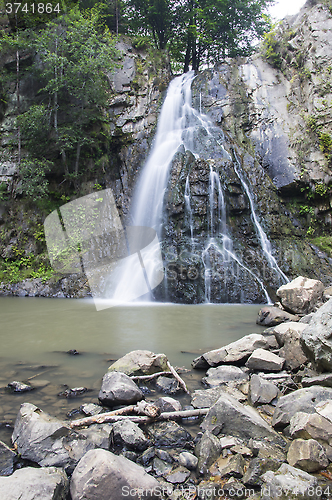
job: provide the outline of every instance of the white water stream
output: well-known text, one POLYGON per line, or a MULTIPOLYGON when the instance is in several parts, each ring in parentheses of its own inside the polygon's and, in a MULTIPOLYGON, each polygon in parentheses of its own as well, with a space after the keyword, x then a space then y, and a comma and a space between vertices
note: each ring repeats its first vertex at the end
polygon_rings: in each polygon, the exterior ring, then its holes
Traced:
MULTIPOLYGON (((153 228, 161 239, 164 199, 173 158, 178 151, 189 151, 196 157, 208 159, 213 148, 218 150, 218 156, 231 160, 231 156, 223 147, 224 136, 220 128, 214 126, 210 119, 201 112, 201 99, 199 111, 192 107, 191 83, 195 77, 193 70, 172 80, 162 107, 153 146, 136 186, 133 198, 131 212, 134 226, 143 226, 153 228)), ((230 266, 235 265, 248 273, 260 286, 268 303, 270 299, 262 281, 253 271, 243 264, 241 258, 236 255, 233 249, 233 243, 227 229, 225 197, 219 176, 211 167, 210 172, 209 201, 210 208, 209 217, 209 236, 201 256, 205 270, 205 297, 207 302, 211 302, 211 263, 210 256, 211 250, 219 255, 223 269, 223 286, 227 288, 227 279, 236 274, 230 266), (217 210, 213 201, 217 195, 217 210)), ((272 247, 256 216, 252 195, 243 175, 241 166, 235 157, 234 169, 248 198, 253 222, 264 254, 269 265, 283 281, 289 281, 277 264, 272 254, 272 247)), ((109 293, 107 298, 119 302, 125 302, 132 299, 133 295, 131 291, 135 285, 136 274, 135 263, 129 261, 124 262, 118 271, 118 285, 109 293)), ((194 230, 190 188, 188 175, 184 195, 185 206, 190 228, 192 251, 194 246, 194 230)), ((151 262, 146 275, 153 283, 153 253, 157 250, 153 247, 149 250, 152 257, 146 255, 147 261, 151 262)), ((135 291, 136 297, 140 296, 135 291)), ((149 299, 152 294, 147 294, 149 299)))

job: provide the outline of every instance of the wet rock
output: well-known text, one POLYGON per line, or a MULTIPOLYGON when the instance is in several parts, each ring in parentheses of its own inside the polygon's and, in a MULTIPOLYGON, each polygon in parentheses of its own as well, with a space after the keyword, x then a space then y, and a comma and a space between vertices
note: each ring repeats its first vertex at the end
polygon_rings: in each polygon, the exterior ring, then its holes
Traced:
POLYGON ((178 460, 179 464, 185 467, 190 470, 195 470, 198 464, 198 458, 194 455, 192 453, 186 452, 181 452, 178 457, 178 460))
POLYGON ((145 466, 155 457, 155 449, 154 447, 150 447, 142 453, 138 458, 137 461, 141 464, 145 466))
POLYGON ((82 412, 86 415, 89 416, 91 416, 99 414, 103 412, 103 408, 99 405, 97 405, 93 403, 87 403, 89 404, 85 404, 81 405, 80 410, 82 412))
POLYGON ((262 477, 265 472, 270 471, 277 471, 281 464, 280 461, 277 461, 270 458, 253 458, 249 463, 249 465, 244 475, 243 476, 242 480, 245 485, 252 486, 260 486, 263 482, 262 477))
POLYGON ((0 498, 4 500, 15 500, 19 499, 30 500, 66 500, 69 487, 69 482, 67 476, 63 470, 59 468, 51 467, 41 468, 25 467, 14 472, 11 476, 5 477, 0 477, 0 498))
POLYGON ((154 401, 154 405, 160 408, 161 412, 167 412, 180 411, 182 408, 181 403, 175 399, 170 397, 164 396, 166 397, 161 397, 154 401))
POLYGON ((110 440, 110 436, 112 429, 112 424, 106 424, 98 424, 92 425, 85 429, 79 430, 77 433, 83 436, 91 442, 98 448, 109 449, 110 440))
POLYGON ((118 360, 109 367, 108 371, 118 371, 130 375, 146 375, 156 373, 160 371, 169 371, 167 364, 167 358, 165 354, 156 354, 147 350, 135 350, 127 354, 118 360))
POLYGON ((273 430, 254 408, 243 405, 228 395, 224 395, 212 406, 201 424, 201 428, 212 432, 217 429, 225 434, 229 434, 242 439, 247 442, 252 438, 268 439, 272 443, 278 444, 284 447, 285 443, 283 438, 273 430))
POLYGON ((208 366, 214 367, 226 363, 244 363, 255 349, 260 348, 268 348, 268 343, 266 339, 263 335, 252 333, 254 334, 247 335, 240 339, 219 349, 210 351, 195 359, 192 364, 193 368, 198 368, 208 366))
POLYGON ((310 414, 302 412, 298 412, 290 419, 290 427, 289 431, 290 435, 294 438, 310 439, 310 438, 326 442, 332 445, 332 423, 321 415, 317 413, 312 413, 310 414))
POLYGON ((14 466, 18 459, 17 454, 10 449, 6 444, 1 441, 0 442, 0 476, 7 476, 11 475, 14 471, 14 466))
POLYGON ((84 387, 78 387, 74 388, 69 388, 59 393, 58 396, 67 398, 71 398, 75 397, 80 396, 85 393, 88 392, 88 389, 84 387))
POLYGON ((169 482, 173 484, 179 484, 183 483, 187 480, 190 475, 190 471, 181 465, 180 467, 179 467, 175 469, 164 478, 169 482))
POLYGON ((301 383, 304 388, 306 387, 310 387, 314 385, 317 385, 325 387, 332 387, 332 373, 323 373, 323 374, 311 377, 306 377, 302 378, 301 383))
POLYGON ((17 446, 17 450, 21 457, 37 463, 41 466, 52 466, 63 467, 70 470, 87 451, 95 447, 94 443, 77 433, 72 431, 65 423, 49 415, 30 403, 24 403, 21 407, 17 416, 12 437, 13 444, 17 446))
POLYGON ((218 438, 211 433, 211 432, 207 430, 204 433, 202 437, 198 443, 195 448, 195 453, 198 458, 197 470, 199 474, 204 475, 210 467, 220 455, 222 449, 218 438))
POLYGON ((141 498, 140 491, 144 491, 145 498, 158 499, 158 489, 160 485, 156 479, 146 473, 142 467, 135 463, 121 456, 117 456, 107 450, 90 450, 80 461, 77 465, 73 473, 70 485, 70 491, 72 500, 119 500, 130 495, 130 498, 137 499, 141 498))
POLYGON ((23 383, 19 381, 13 381, 7 385, 7 389, 11 391, 11 392, 20 393, 32 391, 35 388, 30 385, 23 383))
POLYGON ((169 463, 173 463, 174 461, 173 457, 165 450, 160 449, 156 449, 155 452, 156 455, 159 459, 169 463))
POLYGON ((153 459, 153 462, 152 466, 155 473, 157 477, 164 476, 165 476, 170 473, 172 469, 172 465, 171 464, 164 461, 157 457, 153 459))
POLYGON ((132 381, 128 375, 120 372, 110 372, 105 374, 102 380, 102 385, 98 397, 102 404, 109 406, 112 406, 124 404, 133 404, 143 399, 144 396, 136 384, 132 381))
POLYGON ((314 313, 310 322, 304 330, 302 334, 301 341, 302 346, 305 352, 316 362, 318 366, 328 371, 332 371, 332 341, 331 337, 332 325, 332 299, 327 302, 314 313))
POLYGON ((230 389, 231 393, 239 402, 247 400, 243 393, 235 388, 229 388, 223 385, 224 386, 211 387, 213 388, 202 390, 195 390, 192 396, 191 403, 194 408, 207 408, 212 406, 219 398, 223 394, 228 392, 227 389, 230 389))
POLYGON ((202 381, 206 386, 214 387, 231 382, 241 382, 248 381, 249 377, 248 373, 244 372, 241 368, 234 366, 223 365, 216 368, 210 368, 207 372, 207 376, 202 379, 202 381))
POLYGON ((110 438, 110 443, 115 445, 124 446, 131 449, 137 449, 139 452, 147 448, 149 444, 149 440, 147 439, 142 431, 137 424, 129 420, 122 420, 124 421, 119 421, 113 424, 111 433, 110 438))
POLYGON ((294 414, 299 411, 309 413, 314 413, 316 404, 332 398, 332 389, 315 386, 312 387, 300 389, 279 398, 273 417, 272 424, 275 427, 284 427, 289 424, 290 421, 294 414))
POLYGON ((278 356, 277 355, 263 349, 257 349, 251 355, 246 363, 247 367, 252 370, 260 370, 270 372, 281 371, 285 361, 285 359, 278 356))
POLYGON ((292 500, 319 500, 321 496, 317 488, 318 482, 316 478, 306 472, 293 467, 287 464, 282 464, 280 468, 276 471, 267 471, 262 477, 263 482, 261 492, 262 490, 261 500, 274 500, 276 499, 285 500, 289 498, 289 492, 292 491, 292 500))
POLYGON ((260 377, 259 375, 253 374, 250 380, 250 399, 253 404, 264 404, 269 403, 275 399, 278 395, 279 391, 276 385, 271 382, 260 377))
POLYGON ((280 287, 277 291, 277 296, 280 300, 283 307, 292 314, 307 314, 313 311, 317 304, 318 303, 323 301, 323 293, 325 288, 322 282, 320 281, 300 276, 290 282, 280 287))
POLYGON ((157 378, 156 383, 156 389, 167 394, 173 394, 178 393, 180 389, 177 380, 170 378, 161 376, 157 378))
POLYGON ((310 473, 326 468, 328 466, 329 462, 326 456, 324 447, 314 439, 310 439, 306 440, 302 439, 296 439, 291 442, 287 455, 287 461, 292 466, 300 468, 310 473))
POLYGON ((280 324, 284 322, 294 322, 299 320, 299 317, 291 314, 277 307, 269 306, 265 306, 259 311, 258 316, 256 322, 257 324, 272 327, 280 324))
POLYGON ((222 478, 232 476, 236 478, 242 478, 242 477, 244 473, 244 468, 246 463, 242 455, 241 454, 237 454, 231 457, 230 457, 226 465, 218 467, 219 473, 222 478))
POLYGON ((175 422, 169 422, 157 422, 150 425, 147 430, 148 433, 154 441, 154 445, 162 447, 185 447, 192 442, 192 437, 188 431, 175 422))

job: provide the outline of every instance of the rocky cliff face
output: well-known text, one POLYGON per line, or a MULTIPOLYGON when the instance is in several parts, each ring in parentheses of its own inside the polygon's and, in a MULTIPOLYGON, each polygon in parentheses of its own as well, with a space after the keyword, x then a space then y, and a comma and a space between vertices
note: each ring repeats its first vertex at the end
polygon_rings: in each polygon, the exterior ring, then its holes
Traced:
MULTIPOLYGON (((263 251, 257 221, 271 243, 271 253, 278 268, 290 278, 300 274, 320 279, 326 284, 331 283, 331 238, 332 206, 331 180, 332 126, 331 115, 332 93, 332 70, 330 58, 332 51, 332 13, 327 5, 310 1, 298 15, 288 18, 271 34, 267 36, 260 53, 249 59, 228 60, 198 74, 192 84, 193 104, 210 118, 214 128, 223 136, 223 146, 230 159, 221 156, 216 144, 210 144, 203 129, 197 132, 202 151, 199 158, 188 151, 179 151, 174 159, 165 199, 163 249, 167 280, 156 292, 156 298, 188 303, 208 300, 219 302, 264 302, 267 290, 271 296, 283 281, 282 275, 269 262, 263 251), (233 241, 230 248, 220 229, 222 223, 227 224, 227 236, 233 241), (227 247, 238 259, 227 259, 222 249, 227 247), (222 190, 222 201, 218 191, 218 182, 222 190), (221 200, 224 205, 223 217, 220 211, 221 200), (211 178, 215 184, 211 195, 211 178)), ((96 182, 113 189, 119 211, 125 222, 129 221, 128 210, 133 188, 147 156, 155 130, 159 110, 170 76, 165 56, 148 55, 124 41, 118 46, 123 53, 122 68, 109 78, 113 92, 108 111, 112 151, 103 172, 98 177, 83 180, 81 195, 91 192, 96 182)), ((14 134, 15 92, 14 87, 1 123, 0 180, 15 188, 16 152, 9 153, 9 138, 14 134)), ((10 234, 8 220, 3 209, 4 235, 2 246, 2 257, 14 235, 15 220, 10 234)), ((22 101, 29 103, 29 83, 22 87, 22 101)))

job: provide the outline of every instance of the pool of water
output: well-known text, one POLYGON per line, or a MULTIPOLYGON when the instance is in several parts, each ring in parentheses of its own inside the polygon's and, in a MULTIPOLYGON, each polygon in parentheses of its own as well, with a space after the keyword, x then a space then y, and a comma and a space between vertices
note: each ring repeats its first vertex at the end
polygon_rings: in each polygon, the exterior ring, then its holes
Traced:
MULTIPOLYGON (((131 350, 146 349, 158 353, 165 353, 172 365, 189 368, 193 359, 202 352, 225 345, 250 333, 260 333, 263 329, 255 324, 258 311, 262 305, 219 305, 214 304, 186 305, 151 303, 114 307, 97 312, 93 302, 89 300, 0 297, 0 426, 0 440, 4 422, 13 424, 21 402, 31 402, 52 414, 64 418, 69 411, 80 406, 84 402, 97 402, 102 377, 111 363, 131 350), (36 387, 32 392, 20 394, 9 394, 4 387, 14 380, 29 382, 36 387), (90 390, 81 397, 67 399, 58 395, 67 386, 71 388, 84 386, 90 390), (69 350, 79 351, 79 355, 68 355, 69 350)), ((202 373, 197 371, 191 371, 182 375, 191 389, 199 387, 202 373)))

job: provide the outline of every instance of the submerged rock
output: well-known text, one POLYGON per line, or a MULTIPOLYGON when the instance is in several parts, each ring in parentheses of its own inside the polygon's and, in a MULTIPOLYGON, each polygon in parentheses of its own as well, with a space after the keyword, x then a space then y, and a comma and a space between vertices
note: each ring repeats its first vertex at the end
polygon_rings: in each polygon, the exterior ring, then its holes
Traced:
POLYGON ((286 322, 295 322, 299 320, 299 317, 291 314, 277 307, 270 306, 266 306, 259 311, 258 316, 256 322, 257 324, 272 327, 280 324, 286 322))
POLYGON ((13 381, 7 385, 7 389, 11 391, 11 392, 20 393, 32 391, 34 388, 32 386, 19 381, 13 381))
POLYGON ((158 495, 160 484, 157 480, 145 472, 144 468, 121 456, 117 456, 107 450, 90 450, 80 461, 77 465, 73 473, 70 485, 70 491, 72 500, 118 500, 127 496, 134 499, 140 499, 144 493, 144 498, 153 499, 157 500, 160 496, 160 490, 158 495))

